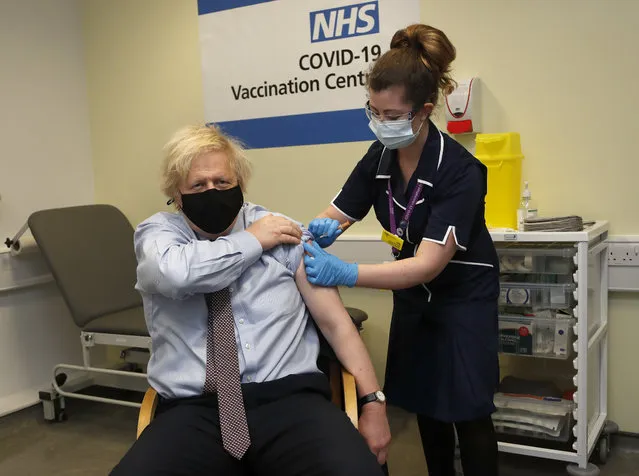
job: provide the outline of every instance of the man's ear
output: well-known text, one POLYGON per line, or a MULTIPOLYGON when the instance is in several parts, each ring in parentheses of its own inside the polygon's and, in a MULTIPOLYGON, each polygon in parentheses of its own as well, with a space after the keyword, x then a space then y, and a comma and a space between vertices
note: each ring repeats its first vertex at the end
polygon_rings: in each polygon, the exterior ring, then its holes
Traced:
POLYGON ((182 204, 177 202, 175 199, 170 199, 165 203, 168 205, 174 205, 174 206, 177 210, 181 210, 182 208, 182 204))

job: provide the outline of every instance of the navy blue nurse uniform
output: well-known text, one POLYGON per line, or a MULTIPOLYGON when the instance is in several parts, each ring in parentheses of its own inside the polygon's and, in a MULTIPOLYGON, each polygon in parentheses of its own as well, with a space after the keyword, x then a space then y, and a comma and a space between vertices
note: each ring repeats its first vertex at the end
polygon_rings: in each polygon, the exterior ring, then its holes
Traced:
POLYGON ((488 416, 495 411, 493 396, 499 380, 498 349, 498 305, 499 287, 497 254, 485 223, 484 215, 487 174, 486 167, 464 148, 429 122, 429 133, 416 170, 406 186, 397 161, 397 152, 387 149, 378 141, 374 142, 331 204, 352 221, 364 219, 373 205, 378 220, 384 229, 390 232, 388 184, 390 179, 395 218, 400 221, 417 183, 423 183, 423 189, 409 222, 402 249, 394 258, 403 259, 414 256, 420 243, 425 240, 444 244, 451 235, 457 246, 457 252, 441 274, 430 282, 393 292, 394 305, 390 331, 384 390, 390 403, 411 412, 446 422, 468 421, 488 416))

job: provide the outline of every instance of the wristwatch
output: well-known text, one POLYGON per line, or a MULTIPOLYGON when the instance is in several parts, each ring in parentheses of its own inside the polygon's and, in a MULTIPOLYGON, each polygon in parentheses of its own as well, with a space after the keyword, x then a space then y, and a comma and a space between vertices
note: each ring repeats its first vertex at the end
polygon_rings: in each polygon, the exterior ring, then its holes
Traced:
POLYGON ((386 402, 386 395, 381 391, 377 391, 372 393, 365 395, 359 398, 358 403, 360 407, 368 403, 376 401, 382 403, 386 402))

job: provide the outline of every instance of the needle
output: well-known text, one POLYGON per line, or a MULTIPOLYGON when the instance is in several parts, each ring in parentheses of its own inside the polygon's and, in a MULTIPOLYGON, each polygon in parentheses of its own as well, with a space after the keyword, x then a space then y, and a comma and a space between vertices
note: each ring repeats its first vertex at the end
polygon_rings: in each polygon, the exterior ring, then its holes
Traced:
MULTIPOLYGON (((338 229, 342 231, 343 231, 351 224, 348 220, 342 224, 339 225, 338 229)), ((326 233, 321 235, 316 239, 319 239, 324 238, 328 236, 328 233, 326 233)))

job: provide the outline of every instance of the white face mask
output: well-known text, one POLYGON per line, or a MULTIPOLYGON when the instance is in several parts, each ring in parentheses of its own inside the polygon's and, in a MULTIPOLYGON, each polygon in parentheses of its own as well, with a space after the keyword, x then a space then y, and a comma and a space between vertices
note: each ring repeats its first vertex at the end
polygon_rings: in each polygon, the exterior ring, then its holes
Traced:
POLYGON ((372 117, 369 122, 369 127, 383 145, 389 149, 397 149, 406 147, 412 144, 420 132, 424 121, 420 125, 417 131, 413 133, 412 124, 412 119, 388 121, 382 121, 372 117))

